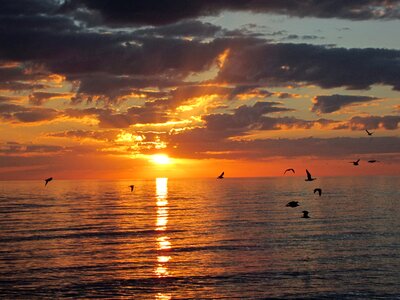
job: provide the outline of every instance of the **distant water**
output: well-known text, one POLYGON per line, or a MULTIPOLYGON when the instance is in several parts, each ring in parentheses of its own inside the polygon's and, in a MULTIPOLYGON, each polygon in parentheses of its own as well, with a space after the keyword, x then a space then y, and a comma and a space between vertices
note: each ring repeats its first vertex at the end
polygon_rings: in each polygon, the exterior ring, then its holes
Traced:
POLYGON ((68 181, 54 180, 45 188, 42 181, 0 182, 0 299, 104 298, 131 299, 259 299, 267 298, 326 299, 400 299, 400 177, 320 178, 313 182, 305 182, 303 177, 287 177, 281 178, 241 179, 172 180, 162 179, 130 182, 124 181, 68 181), (296 208, 284 207, 288 201, 300 201, 300 206, 296 208), (311 219, 301 219, 301 210, 309 210, 311 219), (322 187, 322 197, 313 194, 314 187, 322 187), (137 186, 132 194, 128 186, 133 183, 137 186))

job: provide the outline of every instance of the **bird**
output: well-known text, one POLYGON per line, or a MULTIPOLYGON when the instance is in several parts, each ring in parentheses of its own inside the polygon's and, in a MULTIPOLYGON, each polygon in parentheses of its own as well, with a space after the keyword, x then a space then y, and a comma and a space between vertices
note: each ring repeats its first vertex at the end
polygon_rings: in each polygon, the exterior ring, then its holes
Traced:
POLYGON ((223 179, 224 177, 224 172, 223 172, 216 178, 219 179, 223 179))
POLYGON ((287 173, 285 172, 292 171, 295 175, 295 170, 292 168, 288 169, 287 168, 284 172, 285 175, 287 173))
POLYGON ((131 193, 134 189, 134 185, 131 185, 129 186, 131 190, 131 193))
POLYGON ((321 188, 315 188, 314 191, 314 195, 317 191, 319 194, 319 196, 321 196, 322 190, 321 188))
POLYGON ((307 181, 311 181, 316 180, 316 178, 312 178, 312 177, 309 171, 306 169, 307 179, 304 180, 307 181))
POLYGON ((299 206, 298 201, 291 201, 285 205, 287 206, 285 207, 295 207, 299 206))
POLYGON ((358 166, 359 164, 360 159, 359 159, 356 161, 348 162, 351 163, 355 166, 358 166))
POLYGON ((47 186, 48 182, 52 181, 54 179, 51 177, 49 178, 48 178, 44 180, 45 182, 45 186, 47 186))
POLYGON ((378 162, 380 161, 374 160, 368 160, 368 163, 373 163, 378 162))
POLYGON ((303 214, 302 218, 311 218, 309 216, 309 212, 307 211, 302 211, 303 214))
POLYGON ((370 136, 374 133, 372 132, 370 132, 366 129, 364 130, 367 132, 368 136, 370 136))

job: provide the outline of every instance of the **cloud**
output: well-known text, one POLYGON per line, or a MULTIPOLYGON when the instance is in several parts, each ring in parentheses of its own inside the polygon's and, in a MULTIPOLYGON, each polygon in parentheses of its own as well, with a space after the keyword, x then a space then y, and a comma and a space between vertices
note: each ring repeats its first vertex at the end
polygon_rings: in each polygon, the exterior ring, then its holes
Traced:
POLYGON ((117 136, 120 132, 117 130, 95 131, 85 130, 70 130, 61 132, 50 133, 46 135, 50 137, 71 138, 80 140, 83 139, 90 139, 102 141, 114 141, 117 136))
POLYGON ((54 109, 48 108, 26 107, 20 105, 14 104, 0 104, 0 118, 4 121, 16 123, 31 123, 43 121, 50 121, 55 119, 60 116, 61 116, 60 112, 54 109))
POLYGON ((354 20, 379 19, 395 19, 399 18, 399 3, 394 0, 341 1, 333 0, 318 0, 304 1, 300 0, 286 1, 277 0, 265 1, 243 0, 244 1, 230 0, 193 0, 189 2, 184 0, 166 1, 167 0, 129 1, 101 0, 73 0, 65 2, 64 10, 72 10, 84 7, 101 15, 104 22, 113 26, 132 24, 140 24, 161 25, 170 23, 174 23, 180 20, 204 16, 217 15, 223 11, 246 11, 262 13, 273 13, 301 17, 340 18, 354 20))
POLYGON ((214 131, 203 128, 197 128, 192 130, 180 132, 174 135, 170 136, 170 144, 174 146, 169 148, 170 154, 177 157, 195 158, 202 159, 220 158, 229 159, 258 159, 276 157, 284 157, 289 158, 310 156, 328 159, 334 159, 348 157, 350 155, 400 153, 400 139, 397 137, 376 137, 373 144, 368 138, 348 138, 344 137, 332 138, 311 138, 290 139, 286 138, 272 139, 236 140, 221 138, 218 131, 214 131))
POLYGON ((23 144, 15 142, 8 142, 0 144, 0 155, 43 155, 51 153, 58 153, 64 150, 64 147, 60 146, 51 145, 35 144, 23 144))
POLYGON ((398 80, 400 76, 400 51, 383 49, 356 49, 334 48, 305 44, 270 44, 260 41, 253 41, 239 47, 232 47, 228 58, 218 75, 217 80, 234 84, 263 84, 271 86, 308 84, 315 85, 325 88, 345 87, 349 89, 367 89, 374 84, 384 84, 392 86, 396 90, 400 90, 400 84, 398 80))
MULTIPOLYGON (((367 129, 379 129, 394 130, 399 128, 400 116, 396 115, 389 115, 387 116, 365 116, 367 117, 356 116, 350 119, 344 126, 352 130, 367 129)), ((336 128, 339 129, 341 128, 336 128)))
POLYGON ((258 129, 263 126, 264 115, 271 113, 293 111, 287 108, 276 106, 281 104, 278 102, 257 102, 252 106, 243 105, 235 109, 233 114, 212 114, 203 116, 202 118, 205 122, 207 129, 215 131, 226 131, 233 130, 247 131, 253 129, 258 129))
POLYGON ((132 125, 137 124, 162 123, 173 119, 173 116, 170 117, 167 102, 164 100, 157 100, 155 101, 149 101, 145 102, 144 106, 134 106, 128 107, 126 111, 122 112, 118 112, 114 109, 108 108, 67 109, 65 111, 66 116, 74 118, 83 118, 88 116, 95 118, 99 121, 99 128, 127 128, 132 125))
POLYGON ((41 105, 45 102, 50 100, 66 98, 71 98, 71 94, 65 93, 42 92, 33 92, 33 93, 29 95, 29 102, 32 104, 37 105, 41 105))
POLYGON ((344 107, 348 106, 355 103, 363 103, 373 101, 379 99, 375 97, 363 96, 359 96, 341 95, 335 94, 333 95, 321 95, 313 97, 313 105, 311 109, 312 112, 321 113, 331 113, 339 110, 344 107))

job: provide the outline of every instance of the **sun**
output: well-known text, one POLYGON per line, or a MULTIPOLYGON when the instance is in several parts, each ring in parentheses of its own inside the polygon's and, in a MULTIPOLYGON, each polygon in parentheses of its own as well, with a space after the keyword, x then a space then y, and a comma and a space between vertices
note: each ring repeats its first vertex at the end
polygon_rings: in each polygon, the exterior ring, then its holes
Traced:
POLYGON ((151 161, 156 164, 162 164, 162 165, 171 163, 171 159, 167 156, 169 155, 161 154, 156 154, 151 156, 151 161))

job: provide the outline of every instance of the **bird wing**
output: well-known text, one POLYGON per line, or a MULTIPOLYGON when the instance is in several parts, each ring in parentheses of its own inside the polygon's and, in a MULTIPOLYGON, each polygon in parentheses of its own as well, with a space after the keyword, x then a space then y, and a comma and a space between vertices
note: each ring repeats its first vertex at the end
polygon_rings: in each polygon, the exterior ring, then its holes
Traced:
POLYGON ((310 179, 311 179, 311 176, 310 172, 306 169, 307 178, 310 179))

